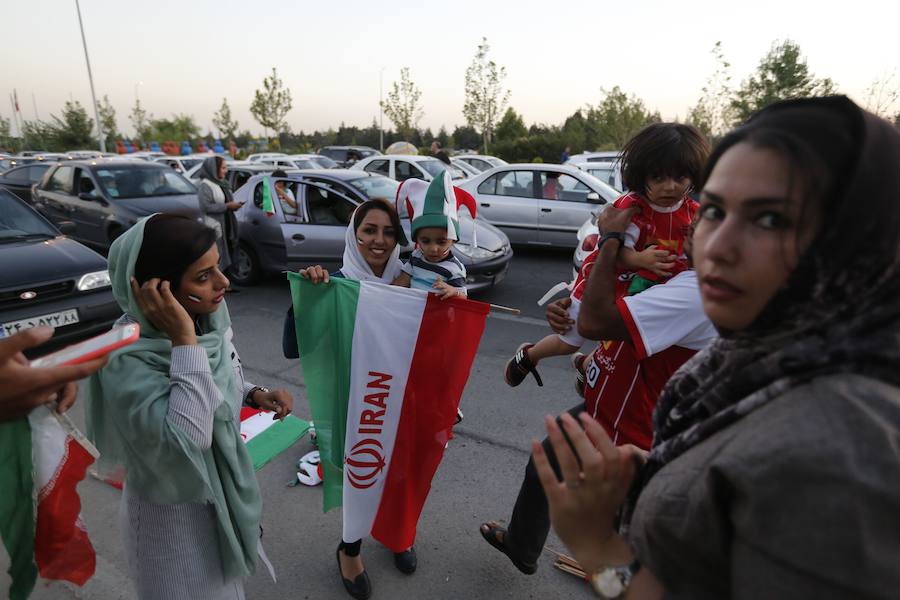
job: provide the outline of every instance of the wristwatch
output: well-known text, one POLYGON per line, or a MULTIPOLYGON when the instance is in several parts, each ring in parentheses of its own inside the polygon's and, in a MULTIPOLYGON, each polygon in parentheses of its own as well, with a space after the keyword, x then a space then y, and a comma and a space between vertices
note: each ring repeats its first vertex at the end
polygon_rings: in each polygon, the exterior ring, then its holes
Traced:
POLYGON ((270 391, 267 387, 257 386, 252 388, 246 397, 245 404, 251 408, 260 409, 260 405, 253 400, 253 396, 257 391, 261 391, 267 393, 270 391))
POLYGON ((624 246, 625 240, 625 234, 622 232, 614 231, 612 232, 607 232, 603 234, 598 244, 598 247, 610 239, 614 239, 619 241, 620 247, 624 246))
POLYGON ((639 561, 636 560, 629 565, 617 567, 603 567, 591 574, 590 581, 593 589, 597 596, 606 600, 614 600, 623 597, 625 592, 634 576, 640 569, 641 566, 639 561))

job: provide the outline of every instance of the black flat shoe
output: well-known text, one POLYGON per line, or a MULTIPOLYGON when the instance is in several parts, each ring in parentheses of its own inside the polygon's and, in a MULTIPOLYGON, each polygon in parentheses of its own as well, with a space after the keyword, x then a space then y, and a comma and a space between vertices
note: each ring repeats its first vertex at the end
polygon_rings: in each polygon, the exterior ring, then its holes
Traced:
POLYGON ((405 574, 412 574, 416 571, 417 565, 417 559, 416 552, 414 547, 410 547, 408 550, 398 553, 394 553, 394 564, 399 571, 405 574))
POLYGON ((340 554, 341 547, 339 546, 336 552, 336 557, 338 565, 339 574, 342 580, 344 586, 349 595, 358 600, 368 600, 372 593, 371 584, 366 570, 359 574, 352 582, 344 577, 341 569, 340 554))

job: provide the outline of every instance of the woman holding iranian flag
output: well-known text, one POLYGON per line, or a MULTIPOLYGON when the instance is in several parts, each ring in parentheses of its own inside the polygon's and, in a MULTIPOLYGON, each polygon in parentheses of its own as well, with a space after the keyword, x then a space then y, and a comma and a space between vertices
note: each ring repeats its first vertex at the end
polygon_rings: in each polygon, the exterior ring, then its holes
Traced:
MULTIPOLYGON (((407 243, 397 211, 386 200, 374 199, 362 204, 356 209, 346 230, 343 263, 341 269, 331 274, 319 265, 300 270, 300 274, 314 283, 326 283, 333 277, 380 283, 390 285, 401 272, 400 243, 407 243)), ((336 552, 338 565, 344 587, 351 596, 358 599, 365 599, 371 596, 371 584, 360 554, 362 539, 352 540, 342 540, 336 552)), ((299 358, 293 308, 287 314, 283 343, 285 356, 289 358, 299 358)), ((415 571, 417 564, 415 549, 411 547, 405 551, 394 553, 394 563, 401 572, 410 574, 415 571)))
POLYGON ((107 366, 90 378, 86 412, 89 435, 101 452, 106 467, 123 465, 127 473, 122 500, 122 532, 132 578, 140 600, 188 598, 211 600, 243 600, 243 578, 255 571, 258 554, 269 569, 260 542, 261 498, 251 458, 240 435, 239 413, 242 402, 274 411, 280 419, 292 411, 292 398, 286 390, 269 391, 246 382, 234 344, 224 295, 229 283, 221 270, 215 231, 186 217, 158 214, 142 220, 114 242, 109 253, 109 271, 115 297, 125 314, 120 321, 140 323, 140 338, 132 344, 111 354, 107 366))

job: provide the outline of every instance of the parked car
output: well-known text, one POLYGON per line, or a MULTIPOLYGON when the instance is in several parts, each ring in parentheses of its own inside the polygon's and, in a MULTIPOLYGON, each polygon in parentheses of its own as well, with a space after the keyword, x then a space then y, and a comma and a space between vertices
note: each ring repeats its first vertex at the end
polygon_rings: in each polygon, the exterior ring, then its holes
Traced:
POLYGON ((71 150, 64 153, 67 160, 80 160, 102 158, 102 153, 98 150, 71 150))
MULTIPOLYGON (((212 153, 207 153, 203 154, 193 154, 181 156, 172 156, 166 155, 152 159, 155 162, 161 163, 170 167, 174 170, 183 175, 207 158, 216 155, 212 153)), ((218 154, 224 159, 230 162, 233 158, 229 155, 218 154)), ((129 155, 123 155, 123 157, 129 157, 129 155)))
POLYGON ((4 187, 15 194, 27 203, 31 203, 31 190, 34 184, 39 181, 50 167, 52 163, 41 162, 20 166, 14 167, 0 174, 0 186, 4 187))
POLYGON ((451 157, 451 162, 462 162, 472 167, 480 173, 495 167, 507 165, 507 161, 501 159, 493 156, 473 154, 464 154, 451 157))
POLYGON ((482 172, 467 162, 461 160, 457 157, 450 157, 451 164, 455 167, 458 168, 464 172, 468 178, 475 177, 482 172))
POLYGON ((621 157, 621 151, 598 151, 596 152, 583 152, 572 156, 563 164, 568 164, 574 162, 618 162, 621 157))
POLYGON ((159 151, 139 151, 128 154, 120 155, 123 157, 134 159, 140 159, 148 161, 152 161, 159 158, 164 158, 168 156, 166 153, 159 151))
POLYGON ((327 156, 315 154, 296 154, 281 157, 265 158, 258 161, 274 165, 276 168, 285 169, 322 169, 339 168, 338 164, 327 156))
POLYGON ((32 189, 33 203, 36 209, 53 223, 72 221, 76 227, 71 236, 83 243, 105 250, 117 236, 129 228, 140 218, 158 212, 184 214, 202 221, 196 187, 179 174, 164 165, 135 160, 100 159, 88 161, 72 161, 54 165, 32 189))
MULTIPOLYGON (((108 329, 121 314, 121 310, 113 297, 110 285, 107 262, 101 255, 77 242, 62 235, 60 231, 10 191, 0 188, 0 262, 3 266, 3 276, 0 280, 0 339, 31 327, 49 325, 56 328, 52 340, 26 353, 30 359, 108 329)), ((68 231, 74 226, 69 223, 62 226, 68 231)))
POLYGON ((372 156, 382 155, 381 152, 373 148, 366 146, 324 146, 318 152, 318 154, 325 156, 336 162, 341 167, 346 167, 350 166, 349 153, 352 149, 362 159, 372 156))
POLYGON ((276 152, 268 152, 266 153, 256 153, 252 154, 247 157, 247 161, 251 162, 255 162, 270 158, 276 158, 288 156, 284 153, 276 152))
MULTIPOLYGON (((371 198, 394 199, 399 183, 379 175, 371 175, 357 170, 325 169, 287 174, 286 184, 298 202, 298 215, 286 215, 278 201, 274 202, 275 214, 269 217, 262 211, 262 187, 267 179, 257 175, 235 193, 235 199, 245 204, 238 212, 241 242, 231 273, 232 281, 241 285, 253 284, 263 272, 278 272, 319 263, 332 270, 340 267, 344 249, 345 231, 355 207, 371 198)), ((460 241, 455 244, 453 252, 467 268, 467 287, 471 292, 500 283, 505 276, 513 254, 506 234, 480 219, 474 220, 463 213, 460 217, 460 241), (473 246, 473 227, 475 231, 477 244, 473 246)), ((409 217, 401 208, 401 223, 409 236, 409 217)), ((276 179, 269 177, 269 185, 274 186, 276 179)), ((404 254, 412 251, 412 246, 406 246, 404 254)), ((270 192, 273 199, 277 198, 273 188, 270 192)))
POLYGON ((395 155, 378 155, 362 159, 349 168, 356 170, 362 170, 366 172, 383 175, 401 182, 411 178, 416 178, 430 181, 437 175, 443 171, 449 171, 453 180, 456 184, 467 179, 467 175, 460 168, 448 165, 437 159, 429 156, 395 155))
POLYGON ((606 183, 615 189, 621 192, 626 191, 626 186, 624 185, 620 161, 574 161, 570 160, 564 164, 575 167, 589 173, 598 179, 606 183))
POLYGON ((479 215, 503 230, 514 244, 531 244, 572 248, 576 243, 576 233, 586 219, 619 197, 619 192, 586 172, 569 166, 536 163, 508 165, 494 168, 458 185, 474 196, 478 205, 479 215))

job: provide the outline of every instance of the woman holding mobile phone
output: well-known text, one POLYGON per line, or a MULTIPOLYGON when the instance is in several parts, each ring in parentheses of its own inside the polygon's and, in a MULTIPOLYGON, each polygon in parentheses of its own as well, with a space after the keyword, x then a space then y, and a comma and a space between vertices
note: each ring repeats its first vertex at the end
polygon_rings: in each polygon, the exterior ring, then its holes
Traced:
POLYGON ((141 221, 118 239, 110 249, 109 262, 114 295, 125 313, 119 323, 137 322, 142 331, 138 341, 111 354, 107 365, 89 381, 87 405, 88 434, 101 451, 105 466, 123 465, 127 473, 122 501, 122 531, 131 574, 140 600, 178 598, 243 599, 243 578, 254 571, 259 547, 261 499, 252 463, 239 433, 239 410, 242 403, 271 410, 281 419, 292 411, 292 396, 285 390, 270 391, 246 382, 234 344, 224 295, 229 283, 219 267, 220 260, 214 231, 186 217, 158 214, 141 221))

